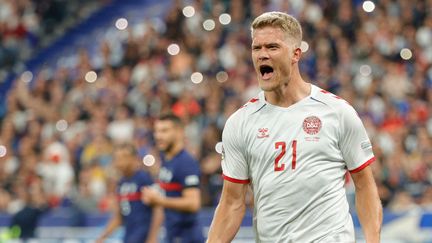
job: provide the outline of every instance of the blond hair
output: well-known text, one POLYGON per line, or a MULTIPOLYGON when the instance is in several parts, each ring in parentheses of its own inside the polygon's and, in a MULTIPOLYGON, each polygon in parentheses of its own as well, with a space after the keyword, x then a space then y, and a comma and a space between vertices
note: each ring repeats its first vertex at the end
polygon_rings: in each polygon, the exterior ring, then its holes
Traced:
POLYGON ((257 29, 263 28, 268 26, 280 28, 285 34, 287 38, 293 40, 296 47, 300 47, 302 39, 302 31, 301 26, 297 19, 290 15, 282 12, 266 12, 255 18, 251 25, 251 32, 253 35, 253 31, 257 29))

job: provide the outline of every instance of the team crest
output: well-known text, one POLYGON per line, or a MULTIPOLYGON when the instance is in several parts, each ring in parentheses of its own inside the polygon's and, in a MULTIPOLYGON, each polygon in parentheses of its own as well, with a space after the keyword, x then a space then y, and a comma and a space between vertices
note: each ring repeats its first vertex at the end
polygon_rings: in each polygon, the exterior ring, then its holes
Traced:
POLYGON ((260 138, 265 138, 269 137, 269 129, 267 128, 260 128, 258 129, 258 133, 257 137, 260 138))
POLYGON ((310 135, 314 135, 317 134, 321 130, 322 124, 321 120, 318 117, 314 116, 310 116, 306 118, 305 118, 303 122, 303 129, 306 133, 310 135))

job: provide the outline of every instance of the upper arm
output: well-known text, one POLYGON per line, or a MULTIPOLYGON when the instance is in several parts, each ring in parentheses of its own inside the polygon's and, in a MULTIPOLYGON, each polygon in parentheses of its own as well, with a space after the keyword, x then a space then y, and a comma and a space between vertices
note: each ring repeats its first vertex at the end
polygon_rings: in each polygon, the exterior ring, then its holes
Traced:
POLYGON ((359 171, 354 173, 351 173, 351 176, 353 180, 356 190, 360 190, 366 188, 376 187, 375 181, 373 176, 372 169, 370 166, 368 166, 359 171))
POLYGON ((244 184, 232 182, 227 180, 224 180, 223 188, 221 197, 220 201, 221 203, 225 203, 231 205, 236 205, 240 206, 245 205, 246 195, 248 188, 249 184, 244 184))
POLYGON ((183 189, 182 193, 182 197, 187 199, 191 202, 191 206, 193 206, 193 211, 197 211, 200 209, 201 205, 201 193, 199 188, 195 187, 191 187, 183 189))

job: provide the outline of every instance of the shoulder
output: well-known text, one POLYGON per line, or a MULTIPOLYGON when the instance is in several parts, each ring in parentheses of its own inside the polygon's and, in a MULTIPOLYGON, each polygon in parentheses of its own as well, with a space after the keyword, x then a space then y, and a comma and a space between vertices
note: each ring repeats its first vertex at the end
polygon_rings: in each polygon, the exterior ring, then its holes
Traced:
POLYGON ((180 167, 184 167, 185 164, 194 165, 198 165, 198 163, 197 159, 188 152, 189 151, 183 150, 178 158, 178 164, 182 166, 180 167))
POLYGON ((339 115, 339 116, 350 115, 354 114, 357 115, 356 111, 354 109, 347 101, 340 97, 330 92, 315 86, 316 91, 312 98, 313 99, 325 105, 339 115))
POLYGON ((257 112, 265 105, 264 95, 261 92, 260 94, 252 98, 229 117, 225 125, 225 127, 229 127, 233 126, 236 127, 243 123, 245 121, 252 115, 257 112))
POLYGON ((151 177, 149 173, 145 171, 141 170, 138 170, 135 175, 136 178, 141 181, 146 181, 151 180, 151 177))

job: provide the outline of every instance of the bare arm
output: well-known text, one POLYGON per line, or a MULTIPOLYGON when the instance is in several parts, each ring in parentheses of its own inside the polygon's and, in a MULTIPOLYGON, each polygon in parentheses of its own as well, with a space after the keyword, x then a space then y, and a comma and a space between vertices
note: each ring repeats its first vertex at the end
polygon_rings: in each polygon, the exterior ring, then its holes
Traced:
POLYGON ((120 208, 118 203, 115 203, 114 209, 114 213, 107 226, 96 242, 104 242, 105 239, 110 235, 111 235, 114 230, 122 224, 122 217, 120 213, 120 208))
POLYGON ((179 211, 188 212, 197 212, 201 207, 201 200, 200 189, 195 187, 187 188, 182 191, 182 197, 166 197, 162 196, 156 191, 148 187, 144 187, 142 192, 142 199, 144 203, 152 205, 158 205, 167 208, 179 211))
POLYGON ((367 243, 371 243, 380 242, 380 234, 382 219, 382 208, 377 189, 370 166, 368 166, 360 171, 356 173, 351 174, 355 185, 356 193, 356 208, 358 215, 362 228, 367 243))
POLYGON ((163 208, 159 206, 153 206, 152 212, 153 211, 152 219, 150 227, 148 236, 146 242, 147 243, 157 243, 158 241, 158 237, 159 231, 163 221, 164 216, 163 212, 163 208))
POLYGON ((216 209, 214 217, 212 223, 210 227, 208 238, 208 243, 220 243, 231 242, 235 236, 238 231, 245 213, 246 207, 245 200, 248 184, 241 184, 235 183, 225 180, 224 182, 222 194, 218 205, 216 209))

